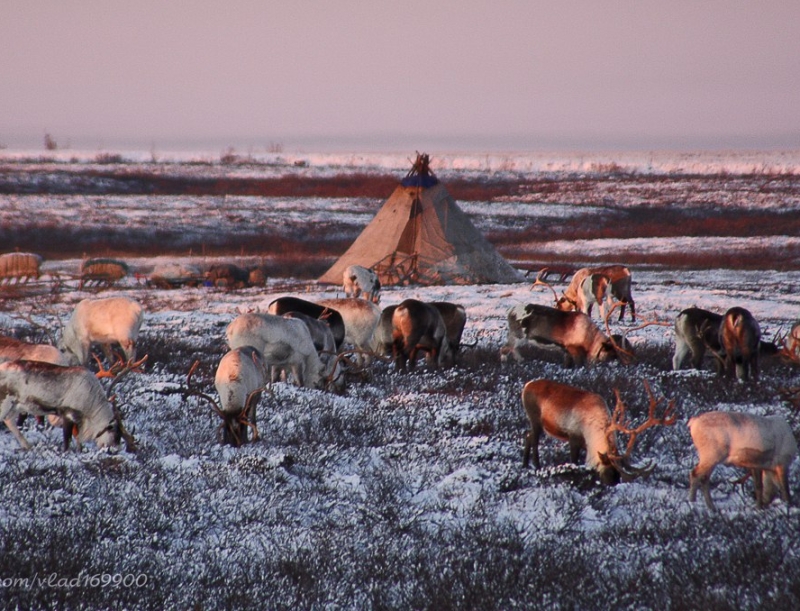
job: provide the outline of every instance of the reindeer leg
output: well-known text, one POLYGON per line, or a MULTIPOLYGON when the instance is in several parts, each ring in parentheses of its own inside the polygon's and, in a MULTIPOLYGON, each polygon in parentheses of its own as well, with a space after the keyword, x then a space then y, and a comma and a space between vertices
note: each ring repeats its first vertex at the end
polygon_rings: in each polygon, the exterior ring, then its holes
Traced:
POLYGON ((69 450, 70 445, 72 437, 74 426, 72 422, 68 419, 64 418, 62 422, 62 428, 63 450, 65 452, 69 450))
POLYGON ((712 511, 716 511, 713 501, 711 497, 709 488, 711 471, 705 469, 701 469, 701 465, 699 463, 690 473, 690 493, 689 498, 690 502, 694 502, 696 497, 696 491, 698 486, 701 486, 703 495, 707 506, 712 511))
POLYGON ((527 468, 529 465, 529 460, 532 454, 534 467, 539 470, 540 466, 539 444, 543 430, 541 425, 532 425, 530 431, 528 431, 525 437, 523 452, 523 467, 527 468))
POLYGON ((12 415, 12 417, 6 418, 4 422, 13 435, 17 440, 21 447, 25 450, 29 450, 31 446, 24 437, 19 430, 12 415))
POLYGON ((754 491, 756 503, 759 508, 765 507, 763 476, 763 470, 759 469, 751 469, 751 475, 754 482, 754 491))
POLYGON ((581 437, 577 437, 571 436, 569 439, 570 459, 573 464, 580 464, 580 453, 584 446, 583 440, 581 437))

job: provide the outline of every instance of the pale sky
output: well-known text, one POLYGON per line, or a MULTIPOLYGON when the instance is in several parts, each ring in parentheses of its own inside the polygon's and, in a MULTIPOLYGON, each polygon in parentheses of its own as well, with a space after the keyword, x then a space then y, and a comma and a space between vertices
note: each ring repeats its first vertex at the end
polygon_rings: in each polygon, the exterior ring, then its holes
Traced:
POLYGON ((0 0, 0 147, 42 149, 45 132, 62 145, 86 149, 264 148, 277 143, 287 150, 378 150, 477 151, 714 149, 729 148, 800 149, 800 1, 636 0, 553 1, 515 0, 226 0, 0 0))

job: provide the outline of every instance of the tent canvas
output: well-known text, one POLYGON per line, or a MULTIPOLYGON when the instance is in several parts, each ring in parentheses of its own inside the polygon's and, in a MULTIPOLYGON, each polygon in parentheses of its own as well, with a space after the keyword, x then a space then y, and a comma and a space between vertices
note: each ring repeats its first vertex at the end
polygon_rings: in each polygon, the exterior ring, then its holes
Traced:
POLYGON ((323 282, 340 283, 345 269, 353 264, 375 269, 384 285, 419 283, 424 284, 457 284, 510 283, 522 281, 521 274, 511 266, 480 233, 429 169, 427 155, 419 155, 413 168, 350 247, 319 280, 323 282))

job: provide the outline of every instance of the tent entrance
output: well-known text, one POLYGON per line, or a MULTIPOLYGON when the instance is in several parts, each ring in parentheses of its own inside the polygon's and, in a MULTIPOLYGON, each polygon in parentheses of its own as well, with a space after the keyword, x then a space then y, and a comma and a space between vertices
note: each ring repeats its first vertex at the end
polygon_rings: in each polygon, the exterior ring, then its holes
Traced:
POLYGON ((395 251, 382 259, 372 267, 382 280, 385 285, 398 285, 407 286, 411 284, 434 285, 444 284, 443 280, 438 273, 430 270, 426 271, 419 268, 419 253, 410 254, 395 251))

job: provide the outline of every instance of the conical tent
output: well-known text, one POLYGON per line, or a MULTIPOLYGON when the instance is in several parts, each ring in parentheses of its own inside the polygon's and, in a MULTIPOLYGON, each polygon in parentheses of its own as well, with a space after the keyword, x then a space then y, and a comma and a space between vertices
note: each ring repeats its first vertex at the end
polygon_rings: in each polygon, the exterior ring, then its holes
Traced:
POLYGON ((352 264, 374 269, 379 274, 382 285, 417 283, 422 284, 458 284, 509 283, 523 281, 521 274, 504 259, 473 225, 429 168, 428 155, 418 155, 415 164, 369 224, 351 246, 318 281, 341 284, 343 271, 352 264))

